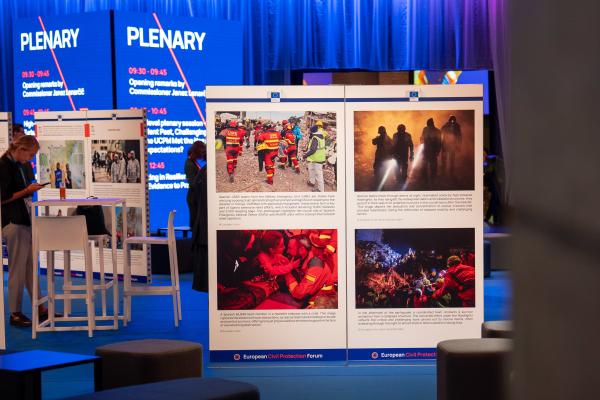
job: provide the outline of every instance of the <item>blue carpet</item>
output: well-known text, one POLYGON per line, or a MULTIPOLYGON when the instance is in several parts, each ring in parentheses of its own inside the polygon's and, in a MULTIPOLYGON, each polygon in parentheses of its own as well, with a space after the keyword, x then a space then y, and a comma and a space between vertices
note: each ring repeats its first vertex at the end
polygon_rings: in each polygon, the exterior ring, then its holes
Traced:
MULTIPOLYGON (((20 351, 38 349, 87 354, 93 354, 96 347, 113 342, 149 338, 179 339, 203 343, 205 350, 205 376, 235 379, 255 384, 259 387, 262 399, 272 400, 285 398, 289 400, 304 399, 397 399, 432 400, 436 399, 435 362, 406 362, 402 365, 359 363, 346 365, 310 365, 282 367, 258 365, 246 367, 217 368, 208 366, 208 295, 191 290, 191 274, 182 274, 181 279, 183 320, 178 329, 173 326, 172 303, 169 296, 146 296, 133 298, 132 322, 125 328, 114 331, 96 331, 93 338, 88 338, 86 332, 40 333, 37 340, 31 340, 31 330, 7 326, 7 351, 20 351)), ((43 399, 56 399, 93 392, 93 368, 90 364, 45 372, 43 376, 43 399)), ((485 320, 510 319, 510 306, 511 298, 509 273, 505 271, 492 271, 492 277, 485 280, 485 320)), ((155 275, 154 280, 159 284, 169 278, 155 275)), ((23 308, 28 311, 30 307, 26 294, 23 308)), ((6 289, 7 273, 4 277, 6 289)), ((8 323, 8 312, 5 317, 8 323)))

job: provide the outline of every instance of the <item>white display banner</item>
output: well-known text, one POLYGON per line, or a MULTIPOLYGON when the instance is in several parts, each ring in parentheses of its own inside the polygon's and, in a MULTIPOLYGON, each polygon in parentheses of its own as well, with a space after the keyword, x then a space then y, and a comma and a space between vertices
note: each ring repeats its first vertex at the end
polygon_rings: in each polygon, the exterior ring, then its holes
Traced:
POLYGON ((208 148, 209 272, 210 360, 214 362, 345 360, 381 360, 435 359, 437 343, 444 339, 478 337, 483 319, 483 158, 483 94, 481 85, 446 86, 207 87, 208 148), (287 151, 296 145, 299 172, 287 151), (336 296, 326 296, 328 287, 335 289, 336 296), (294 131, 299 131, 299 141, 293 142, 294 131))
POLYGON ((482 162, 483 142, 482 89, 481 85, 434 86, 346 86, 346 174, 347 188, 348 354, 349 360, 435 359, 435 347, 440 340, 458 338, 479 337, 483 315, 483 185, 482 162))
MULTIPOLYGON (((4 112, 0 112, 0 156, 8 149, 10 133, 12 125, 11 113, 4 112)), ((3 280, 0 286, 0 309, 1 313, 0 318, 0 350, 6 350, 5 333, 5 323, 4 288, 3 280)), ((2 251, 2 267, 7 264, 7 260, 4 256, 4 247, 2 239, 2 232, 0 228, 0 248, 2 251)), ((1 214, 0 216, 0 227, 1 225, 1 214)))
POLYGON ((216 362, 273 361, 337 361, 346 359, 345 180, 337 178, 336 171, 345 171, 345 160, 337 154, 337 149, 344 149, 344 87, 269 87, 207 87, 207 151, 209 274, 210 360, 216 362), (314 144, 315 152, 307 158, 307 151, 314 144))
POLYGON ((5 153, 4 152, 8 149, 9 145, 9 140, 11 136, 12 122, 11 113, 5 112, 0 112, 0 155, 5 153))
MULTIPOLYGON (((146 116, 144 110, 94 110, 96 111, 36 112, 36 132, 40 146, 37 158, 37 176, 40 183, 49 182, 48 186, 38 192, 38 200, 58 199, 60 195, 60 186, 64 186, 67 198, 85 198, 89 196, 100 198, 125 198, 127 208, 127 236, 139 236, 148 235, 149 224, 147 171, 146 162, 147 149, 146 140, 146 116)), ((146 281, 150 279, 148 252, 140 248, 131 249, 132 280, 137 281, 146 281)), ((117 261, 119 274, 123 274, 123 260, 122 241, 124 237, 122 207, 116 208, 117 237, 117 261)), ((84 270, 83 255, 73 251, 71 265, 72 270, 80 276, 84 270)), ((105 269, 110 270, 111 250, 109 241, 104 249, 105 269)), ((56 207, 51 210, 52 214, 70 215, 74 209, 56 207)), ((99 249, 94 250, 94 273, 99 271, 99 249)), ((55 256, 56 269, 61 270, 63 265, 62 254, 58 252, 55 256)), ((110 209, 104 208, 107 231, 111 230, 110 209)), ((44 255, 41 259, 42 268, 46 265, 44 255)))

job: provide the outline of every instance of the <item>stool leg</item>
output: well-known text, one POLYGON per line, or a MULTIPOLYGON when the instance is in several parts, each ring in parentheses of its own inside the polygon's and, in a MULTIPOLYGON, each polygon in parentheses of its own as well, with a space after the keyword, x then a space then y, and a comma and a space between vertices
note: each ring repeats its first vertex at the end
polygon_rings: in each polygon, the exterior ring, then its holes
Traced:
MULTIPOLYGON (((111 254, 113 278, 112 282, 113 290, 113 311, 114 313, 113 328, 118 330, 119 314, 119 303, 118 294, 119 280, 118 273, 117 250, 117 230, 116 207, 114 204, 110 207, 111 215, 111 254)), ((123 202, 122 214, 124 223, 126 221, 125 202, 123 202)), ((122 230, 126 233, 126 228, 122 230)), ((126 250, 123 243, 123 249, 126 250)), ((124 251, 124 255, 126 258, 126 254, 124 251)))
MULTIPOLYGON (((53 328, 55 327, 54 315, 55 313, 55 299, 54 270, 55 272, 54 263, 54 253, 52 250, 50 258, 53 260, 47 263, 47 291, 48 303, 47 307, 48 311, 48 318, 50 322, 50 327, 53 328)), ((39 306, 35 306, 36 310, 39 306)))
MULTIPOLYGON (((32 246, 32 250, 33 254, 32 259, 32 267, 33 271, 32 276, 33 283, 32 298, 32 339, 36 339, 37 335, 37 326, 39 322, 38 309, 38 297, 40 293, 37 289, 39 285, 39 271, 38 267, 39 259, 39 254, 36 235, 35 225, 32 230, 33 231, 32 246)), ((35 213, 35 208, 33 210, 35 213)))
POLYGON ((123 244, 124 256, 124 263, 123 261, 124 269, 124 275, 123 284, 124 288, 123 290, 124 294, 123 298, 124 314, 124 326, 127 326, 127 322, 130 320, 131 314, 131 297, 129 291, 131 287, 130 257, 129 244, 125 243, 123 244))
MULTIPOLYGON (((70 286, 72 282, 71 279, 70 256, 70 252, 66 251, 65 250, 65 254, 63 264, 63 281, 65 286, 70 286), (69 253, 69 256, 66 254, 69 253)), ((68 317, 71 312, 71 300, 70 296, 72 292, 70 289, 66 289, 62 292, 64 292, 65 298, 63 302, 64 314, 65 317, 68 317)), ((54 256, 52 253, 52 264, 54 264, 54 256)))
POLYGON ((107 316, 106 297, 106 286, 104 266, 104 236, 95 243, 98 245, 99 258, 100 276, 100 283, 101 291, 100 289, 101 298, 102 316, 105 317, 107 316))
POLYGON ((95 328, 95 310, 94 299, 93 276, 93 271, 91 255, 91 248, 89 242, 87 244, 87 254, 85 254, 85 264, 86 296, 87 310, 88 330, 88 336, 91 337, 93 336, 93 331, 95 328))
POLYGON ((175 256, 174 270, 173 274, 175 279, 175 287, 177 298, 177 302, 178 318, 181 322, 182 318, 182 312, 181 301, 180 288, 179 275, 177 259, 177 255, 175 252, 174 258, 175 256))
POLYGON ((169 239, 168 249, 169 255, 169 263, 171 279, 171 290, 172 296, 174 317, 174 321, 175 327, 179 327, 179 315, 178 298, 175 267, 177 263, 176 258, 176 249, 174 252, 174 246, 170 237, 169 239))

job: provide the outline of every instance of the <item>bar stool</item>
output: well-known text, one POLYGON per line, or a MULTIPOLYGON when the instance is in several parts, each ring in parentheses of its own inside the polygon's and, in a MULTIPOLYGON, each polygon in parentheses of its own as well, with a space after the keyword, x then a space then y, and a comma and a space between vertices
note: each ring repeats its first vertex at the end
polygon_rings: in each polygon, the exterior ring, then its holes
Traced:
POLYGON ((61 331, 88 330, 88 336, 92 338, 95 327, 94 293, 93 282, 93 273, 90 244, 88 238, 85 216, 74 216, 64 217, 38 217, 33 219, 32 223, 33 281, 33 287, 38 288, 38 271, 39 251, 47 251, 47 296, 38 299, 38 290, 33 290, 32 307, 33 311, 32 338, 36 338, 37 332, 48 331, 61 331), (73 285, 69 283, 63 286, 63 294, 56 294, 54 280, 54 251, 64 251, 65 266, 70 262, 70 251, 83 251, 85 266, 85 285, 73 285), (55 317, 55 300, 62 300, 67 302, 74 299, 85 299, 87 306, 87 317, 55 317), (39 320, 38 306, 48 302, 48 319, 40 324, 39 320), (88 321, 86 326, 56 326, 56 322, 74 322, 77 321, 88 321))
MULTIPOLYGON (((93 285, 94 290, 100 291, 101 301, 101 308, 102 312, 101 316, 96 316, 95 319, 105 321, 114 320, 114 329, 118 329, 119 307, 118 291, 114 287, 114 279, 118 279, 118 274, 113 265, 112 278, 107 284, 104 266, 104 250, 108 241, 109 234, 96 234, 94 235, 88 235, 88 240, 91 241, 98 250, 99 270, 99 277, 100 283, 93 285), (107 290, 113 288, 113 316, 107 315, 107 290)), ((64 281, 67 286, 71 284, 70 267, 69 263, 65 262, 64 269, 64 281)), ((70 301, 66 299, 64 307, 64 313, 67 317, 71 311, 70 301)), ((69 216, 75 215, 76 208, 70 208, 66 211, 69 216)), ((110 218, 107 218, 102 207, 106 226, 110 224, 110 218)), ((68 292, 68 289, 64 291, 68 292)))
POLYGON ((123 293, 124 299, 124 326, 131 320, 131 297, 137 295, 171 295, 173 300, 174 318, 174 323, 177 328, 179 326, 179 322, 182 318, 178 267, 174 226, 174 218, 176 211, 172 210, 169 214, 168 223, 168 233, 167 237, 158 237, 148 236, 130 237, 124 240, 123 244, 124 254, 124 289, 123 293), (129 246, 133 244, 139 244, 143 245, 145 250, 147 245, 167 245, 168 247, 171 284, 167 286, 131 286, 131 272, 130 253, 129 246))

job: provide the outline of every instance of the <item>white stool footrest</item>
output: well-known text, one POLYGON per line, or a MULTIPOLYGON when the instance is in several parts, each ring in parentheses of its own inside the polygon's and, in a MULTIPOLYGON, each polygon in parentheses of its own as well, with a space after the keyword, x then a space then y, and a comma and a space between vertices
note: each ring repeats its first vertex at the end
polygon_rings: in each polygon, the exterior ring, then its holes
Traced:
POLYGON ((150 286, 146 287, 139 287, 131 288, 124 290, 124 294, 129 295, 163 295, 172 294, 176 289, 172 286, 150 286))
POLYGON ((85 291, 87 290, 86 285, 80 284, 63 284, 62 288, 63 290, 78 291, 85 291))
POLYGON ((55 294, 54 297, 55 300, 76 299, 87 299, 87 297, 86 293, 80 293, 72 294, 74 293, 70 294, 55 294))
POLYGON ((168 243, 168 238, 166 237, 153 237, 151 236, 147 237, 133 236, 134 237, 130 237, 125 240, 125 244, 158 244, 167 245, 168 243))
POLYGON ((110 281, 110 282, 103 284, 94 284, 93 287, 96 290, 105 290, 111 288, 113 285, 113 281, 110 281))

